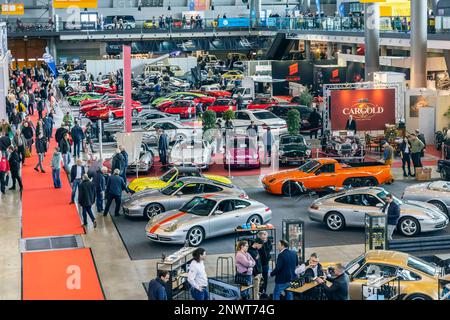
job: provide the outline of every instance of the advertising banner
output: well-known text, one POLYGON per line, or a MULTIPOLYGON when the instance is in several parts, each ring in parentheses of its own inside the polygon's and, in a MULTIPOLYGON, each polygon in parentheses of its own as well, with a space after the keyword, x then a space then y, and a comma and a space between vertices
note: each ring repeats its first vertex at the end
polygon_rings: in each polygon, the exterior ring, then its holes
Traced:
POLYGON ((272 78, 275 80, 284 80, 288 82, 273 83, 273 95, 289 95, 289 82, 299 83, 305 85, 313 85, 313 65, 311 61, 272 61, 272 78))
POLYGON ((249 27, 250 25, 250 19, 248 18, 219 18, 218 25, 219 28, 224 27, 249 27))
POLYGON ((360 82, 364 81, 365 71, 365 67, 363 63, 357 62, 353 62, 347 61, 347 82, 349 83, 353 83, 360 82))
POLYGON ((202 11, 209 10, 210 5, 210 1, 208 0, 194 0, 195 6, 194 5, 194 10, 198 11, 202 11))
POLYGON ((385 130, 385 124, 396 124, 396 98, 395 89, 364 89, 350 90, 331 90, 329 108, 330 112, 331 126, 332 130, 344 130, 347 120, 351 114, 356 122, 358 131, 385 130))
POLYGON ((1 14, 4 15, 24 15, 24 4, 20 3, 15 3, 11 4, 2 4, 1 7, 1 14))
POLYGON ((346 72, 346 67, 330 66, 314 66, 314 85, 315 89, 321 92, 324 84, 329 84, 342 83, 346 82, 347 75, 346 72))
POLYGON ((75 7, 84 8, 97 8, 98 6, 98 0, 53 0, 53 7, 58 9, 63 8, 75 7))

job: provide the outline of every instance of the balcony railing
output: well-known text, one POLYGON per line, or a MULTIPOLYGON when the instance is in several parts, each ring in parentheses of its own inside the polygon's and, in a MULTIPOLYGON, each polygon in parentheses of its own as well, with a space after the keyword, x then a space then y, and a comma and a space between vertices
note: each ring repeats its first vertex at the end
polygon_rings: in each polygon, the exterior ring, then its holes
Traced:
MULTIPOLYGON (((176 19, 160 21, 159 19, 142 21, 138 20, 131 22, 122 21, 86 22, 74 22, 60 21, 56 23, 42 19, 36 19, 6 20, 9 32, 22 34, 46 32, 69 33, 109 33, 113 32, 124 33, 157 33, 162 32, 167 33, 185 31, 193 31, 197 32, 208 31, 247 30, 290 30, 357 32, 364 32, 364 17, 324 17, 320 18, 302 17, 289 18, 281 17, 271 17, 257 21, 245 17, 192 20, 188 19, 184 20, 176 19)), ((405 33, 410 32, 410 17, 381 17, 380 22, 380 32, 405 33)), ((433 33, 449 30, 444 28, 445 20, 440 18, 436 27, 435 18, 429 19, 428 32, 433 33)))

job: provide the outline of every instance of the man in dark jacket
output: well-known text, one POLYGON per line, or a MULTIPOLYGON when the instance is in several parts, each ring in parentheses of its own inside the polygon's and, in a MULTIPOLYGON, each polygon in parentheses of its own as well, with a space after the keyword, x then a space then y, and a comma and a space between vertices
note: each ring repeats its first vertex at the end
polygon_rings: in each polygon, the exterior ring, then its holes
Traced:
POLYGON ((262 276, 263 282, 261 288, 261 293, 266 293, 267 289, 268 277, 269 263, 271 259, 272 243, 268 236, 268 232, 266 231, 261 231, 259 232, 258 233, 258 238, 262 240, 263 242, 263 246, 259 250, 262 268, 262 276))
POLYGON ((95 229, 97 224, 94 216, 92 210, 92 205, 94 204, 96 195, 95 188, 94 184, 90 180, 87 174, 83 174, 82 181, 79 185, 78 190, 78 202, 82 209, 83 226, 86 227, 87 225, 87 213, 92 221, 95 229))
POLYGON ((317 139, 318 132, 321 119, 321 117, 316 108, 313 108, 313 110, 309 116, 308 123, 309 121, 310 129, 310 138, 312 139, 314 134, 315 139, 317 139))
POLYGON ((99 213, 103 212, 103 201, 106 188, 107 167, 102 167, 97 170, 93 177, 93 181, 95 186, 96 194, 96 205, 97 213, 99 213))
POLYGON ((21 193, 23 189, 22 180, 20 176, 20 166, 21 162, 19 154, 17 150, 17 147, 9 146, 8 150, 9 150, 10 153, 9 160, 10 169, 13 186, 9 189, 11 190, 15 190, 16 188, 16 181, 18 182, 20 189, 21 193))
POLYGON ((79 126, 78 121, 75 120, 73 128, 71 130, 71 135, 74 145, 73 151, 74 157, 79 158, 80 158, 80 154, 82 147, 82 142, 84 138, 84 133, 81 127, 79 126))
POLYGON ((69 165, 71 161, 70 156, 71 147, 70 145, 69 134, 67 133, 65 133, 63 138, 60 140, 59 141, 58 145, 63 159, 64 169, 68 172, 69 165))
POLYGON ((119 146, 119 148, 123 157, 123 164, 121 173, 121 177, 126 181, 126 173, 128 165, 128 154, 125 149, 124 146, 119 146))
POLYGON ((3 133, 3 136, 0 137, 0 150, 2 154, 6 154, 6 152, 8 148, 11 144, 11 139, 8 137, 7 133, 3 133))
POLYGON ((328 275, 327 280, 331 282, 332 284, 329 288, 326 284, 326 280, 319 277, 316 280, 321 286, 327 296, 328 300, 349 300, 349 278, 345 271, 345 267, 341 264, 337 264, 333 270, 334 275, 328 275))
POLYGON ((349 117, 349 118, 346 123, 345 130, 352 131, 356 134, 357 131, 357 127, 356 122, 353 118, 351 114, 349 117))
POLYGON ((121 199, 122 191, 129 193, 128 189, 125 182, 122 177, 120 177, 120 169, 115 169, 112 175, 108 179, 106 187, 107 201, 105 209, 103 216, 106 216, 108 213, 113 200, 115 201, 115 216, 118 216, 121 205, 121 199))
POLYGON ((260 255, 259 250, 263 247, 264 243, 260 238, 256 238, 255 240, 250 247, 249 246, 248 252, 251 256, 255 262, 255 266, 253 268, 253 283, 254 287, 252 291, 253 291, 253 300, 259 300, 259 290, 261 282, 262 274, 262 268, 261 259, 260 255))
POLYGON ((40 168, 41 172, 44 173, 43 164, 45 154, 47 151, 47 139, 42 135, 44 134, 40 134, 36 141, 35 148, 36 146, 36 151, 38 155, 38 162, 34 169, 35 171, 39 171, 38 168, 40 168))
POLYGON ((73 204, 75 199, 76 192, 78 188, 82 181, 82 178, 86 171, 85 167, 84 167, 81 159, 78 159, 75 165, 72 166, 70 172, 70 181, 72 185, 72 189, 71 200, 70 204, 73 204))
POLYGON ((63 127, 58 128, 55 133, 55 139, 58 144, 63 138, 64 138, 65 134, 69 132, 67 127, 61 126, 63 127))
POLYGON ((294 251, 290 250, 287 241, 283 240, 279 240, 278 247, 279 253, 278 255, 275 269, 270 274, 272 277, 275 276, 275 286, 273 296, 273 300, 280 300, 280 295, 282 291, 285 291, 286 300, 293 300, 293 293, 284 290, 290 287, 290 282, 296 278, 295 270, 298 263, 298 259, 297 255, 294 251))
POLYGON ((158 273, 156 278, 150 281, 148 290, 147 295, 148 293, 148 300, 167 300, 167 298, 166 285, 170 278, 170 274, 169 271, 165 270, 158 270, 158 273))
POLYGON ((164 131, 163 129, 159 129, 159 134, 158 149, 160 160, 162 164, 162 170, 166 169, 167 163, 168 152, 169 144, 169 139, 167 135, 164 131))
POLYGON ((394 231, 395 230, 398 223, 398 221, 400 217, 400 208, 396 202, 394 201, 393 196, 392 194, 387 194, 386 197, 386 202, 382 209, 383 213, 387 214, 387 220, 388 218, 387 224, 388 240, 392 240, 392 236, 394 231))
POLYGON ((125 160, 123 155, 120 150, 121 149, 116 149, 116 150, 111 162, 111 171, 114 172, 116 168, 117 169, 118 169, 120 173, 122 173, 124 162, 125 164, 125 160))
POLYGON ((241 94, 242 93, 238 93, 237 95, 236 102, 237 108, 238 110, 242 110, 243 108, 243 98, 241 94))

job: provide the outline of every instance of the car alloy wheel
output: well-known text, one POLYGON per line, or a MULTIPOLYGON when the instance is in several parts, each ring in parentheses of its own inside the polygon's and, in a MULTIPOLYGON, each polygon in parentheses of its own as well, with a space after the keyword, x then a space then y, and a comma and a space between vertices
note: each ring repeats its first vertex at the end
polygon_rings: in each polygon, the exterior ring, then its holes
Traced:
POLYGON ((403 235, 408 236, 413 236, 419 233, 419 224, 417 220, 413 218, 407 217, 405 218, 403 218, 400 222, 400 230, 403 235))
POLYGON ((158 215, 163 212, 164 212, 164 210, 161 205, 153 203, 147 205, 144 210, 144 214, 147 219, 150 219, 158 215))
POLYGON ((326 218, 326 224, 329 229, 333 231, 338 231, 344 228, 344 220, 343 216, 339 213, 335 212, 331 212, 333 213, 328 214, 326 218))
POLYGON ((188 233, 187 238, 189 245, 194 247, 198 246, 203 242, 204 234, 203 230, 199 227, 193 227, 188 233))
POLYGON ((256 225, 260 225, 262 224, 262 220, 260 216, 256 215, 252 215, 248 220, 247 223, 254 223, 256 225))

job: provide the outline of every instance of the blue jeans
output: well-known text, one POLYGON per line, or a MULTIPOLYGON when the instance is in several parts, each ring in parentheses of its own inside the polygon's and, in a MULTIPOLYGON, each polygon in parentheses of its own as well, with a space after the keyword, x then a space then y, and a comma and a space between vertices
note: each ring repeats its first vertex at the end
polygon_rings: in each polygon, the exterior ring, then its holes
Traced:
POLYGON ((97 189, 96 194, 96 204, 97 212, 102 212, 103 210, 103 200, 102 191, 98 191, 97 189))
POLYGON ((75 197, 76 193, 77 190, 80 183, 82 182, 81 179, 75 179, 72 183, 72 187, 71 202, 74 202, 75 197))
POLYGON ((80 154, 82 146, 82 141, 74 141, 74 150, 73 148, 74 157, 80 158, 80 154))
POLYGON ((70 168, 69 166, 71 162, 71 159, 69 151, 68 153, 63 154, 62 156, 63 164, 65 169, 68 168, 70 173, 70 168))
POLYGON ((95 221, 95 216, 93 215, 92 208, 91 206, 83 206, 82 209, 82 211, 83 225, 87 225, 87 213, 93 222, 95 221))
MULTIPOLYGON (((290 287, 290 283, 283 283, 279 284, 275 284, 275 286, 273 296, 273 300, 280 300, 280 293, 286 289, 290 287)), ((293 300, 293 293, 291 292, 285 291, 286 299, 287 300, 293 300)))
POLYGON ((52 176, 55 189, 56 188, 61 188, 60 171, 60 169, 58 169, 52 168, 52 176))
POLYGON ((191 288, 190 291, 192 296, 194 300, 209 300, 209 293, 207 288, 203 289, 203 291, 200 291, 194 288, 191 288))

